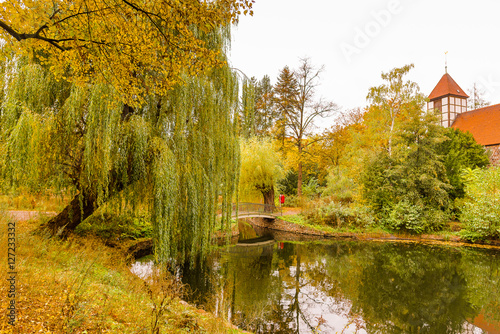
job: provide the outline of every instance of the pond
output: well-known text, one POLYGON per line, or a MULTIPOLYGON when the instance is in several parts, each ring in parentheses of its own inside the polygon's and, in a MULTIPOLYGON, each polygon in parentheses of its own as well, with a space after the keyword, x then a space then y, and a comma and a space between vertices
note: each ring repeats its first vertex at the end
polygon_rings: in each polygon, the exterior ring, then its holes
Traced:
MULTIPOLYGON (((474 248, 403 243, 340 241, 294 241, 279 239, 269 231, 261 231, 251 237, 261 237, 254 243, 239 244, 217 250, 193 268, 187 266, 179 270, 183 282, 189 285, 191 291, 186 300, 229 320, 240 328, 259 333, 500 333, 500 251, 474 248)), ((137 262, 135 271, 142 266, 137 262)))

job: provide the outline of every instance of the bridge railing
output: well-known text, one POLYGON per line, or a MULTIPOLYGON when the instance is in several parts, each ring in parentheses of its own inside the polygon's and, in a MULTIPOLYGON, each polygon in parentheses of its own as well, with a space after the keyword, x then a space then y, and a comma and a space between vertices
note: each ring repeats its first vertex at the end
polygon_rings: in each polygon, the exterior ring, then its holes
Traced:
MULTIPOLYGON (((274 205, 255 203, 238 203, 238 211, 239 215, 248 214, 248 213, 257 214, 273 214, 279 212, 278 208, 274 205)), ((237 211, 236 210, 236 204, 233 204, 233 212, 237 211)))
MULTIPOLYGON (((234 217, 236 216, 236 212, 238 212, 238 216, 260 215, 275 216, 279 216, 280 209, 274 205, 255 203, 251 203, 241 202, 237 205, 233 203, 231 216, 234 217)), ((217 211, 217 213, 220 216, 222 213, 222 209, 220 206, 217 211)))

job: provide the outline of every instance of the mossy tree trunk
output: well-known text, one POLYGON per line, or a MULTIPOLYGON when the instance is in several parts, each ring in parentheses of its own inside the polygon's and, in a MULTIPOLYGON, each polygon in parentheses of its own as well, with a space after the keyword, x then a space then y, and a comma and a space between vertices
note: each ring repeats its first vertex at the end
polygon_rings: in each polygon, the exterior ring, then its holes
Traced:
POLYGON ((94 196, 86 196, 82 194, 77 194, 71 201, 60 213, 41 226, 41 229, 49 231, 52 236, 59 236, 65 238, 72 232, 73 232, 78 225, 92 214, 97 208, 96 200, 94 196))

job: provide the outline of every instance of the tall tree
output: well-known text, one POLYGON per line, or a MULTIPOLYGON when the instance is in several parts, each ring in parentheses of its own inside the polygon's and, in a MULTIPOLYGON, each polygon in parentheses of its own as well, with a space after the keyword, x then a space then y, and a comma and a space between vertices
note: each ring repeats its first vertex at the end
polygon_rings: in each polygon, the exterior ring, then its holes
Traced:
POLYGON ((278 118, 278 113, 275 106, 274 90, 269 76, 265 75, 261 80, 255 82, 255 99, 256 121, 256 134, 260 136, 271 135, 271 130, 275 122, 278 118))
POLYGON ((279 115, 275 125, 276 138, 279 138, 284 146, 286 137, 287 114, 294 114, 298 104, 298 83, 294 74, 287 65, 285 66, 280 73, 274 89, 275 101, 279 115))
POLYGON ((376 128, 366 133, 384 132, 383 141, 376 143, 386 149, 377 151, 373 157, 368 156, 363 178, 364 195, 379 217, 389 228, 406 230, 415 233, 419 233, 440 228, 447 217, 450 204, 448 192, 451 188, 442 159, 439 153, 439 145, 445 140, 444 129, 437 122, 437 115, 432 111, 423 112, 424 98, 416 84, 409 81, 405 83, 402 78, 410 69, 412 65, 394 69, 383 76, 390 83, 378 87, 370 88, 370 95, 374 103, 365 117, 365 126, 376 128))
POLYGON ((314 121, 319 117, 323 118, 330 115, 339 108, 332 102, 325 101, 321 98, 317 99, 315 95, 319 80, 323 67, 317 69, 312 66, 308 58, 303 58, 299 67, 292 75, 286 66, 280 74, 276 87, 281 89, 284 93, 279 94, 280 98, 278 104, 283 115, 284 126, 286 133, 297 150, 297 170, 298 174, 297 191, 297 196, 302 197, 303 169, 303 157, 304 151, 315 141, 307 139, 312 137, 315 127, 314 121))
POLYGON ((445 139, 443 133, 445 129, 437 124, 437 116, 432 111, 421 114, 415 114, 402 126, 402 130, 395 139, 398 149, 393 151, 393 155, 389 156, 387 151, 382 151, 367 165, 363 179, 365 197, 374 209, 380 219, 385 223, 387 227, 396 230, 403 230, 415 233, 438 230, 445 223, 450 205, 448 193, 451 188, 442 159, 438 152, 438 145, 445 139))
POLYGON ((416 83, 409 81, 403 81, 403 77, 415 66, 411 64, 399 68, 395 68, 390 72, 381 74, 382 78, 386 83, 379 86, 370 88, 367 98, 371 103, 370 108, 377 109, 376 114, 383 117, 382 121, 387 140, 387 150, 389 157, 392 156, 393 144, 393 140, 398 124, 397 120, 403 118, 405 110, 417 108, 424 102, 424 95, 418 92, 419 89, 416 83))

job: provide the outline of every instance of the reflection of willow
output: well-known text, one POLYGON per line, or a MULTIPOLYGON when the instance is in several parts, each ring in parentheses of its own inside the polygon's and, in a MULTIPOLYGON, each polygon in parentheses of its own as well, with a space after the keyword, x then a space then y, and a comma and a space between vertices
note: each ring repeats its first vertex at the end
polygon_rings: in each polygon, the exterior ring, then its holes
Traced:
POLYGON ((248 329, 258 328, 260 323, 264 323, 272 298, 272 291, 271 274, 273 254, 273 243, 262 246, 240 247, 235 245, 224 252, 215 252, 208 256, 203 263, 198 262, 194 267, 187 265, 182 270, 183 282, 191 286, 193 290, 189 300, 221 317, 229 320, 241 328, 248 329))
POLYGON ((234 289, 232 295, 231 306, 233 317, 231 321, 242 328, 258 332, 261 324, 265 322, 272 298, 273 294, 272 274, 273 244, 264 246, 246 247, 247 252, 231 257, 232 274, 234 285, 234 289), (254 256, 250 256, 253 252, 254 256))
POLYGON ((208 301, 212 298, 213 288, 213 282, 223 273, 218 273, 217 270, 218 264, 220 260, 220 256, 218 252, 214 252, 206 257, 203 262, 199 256, 194 264, 186 263, 182 266, 179 269, 178 275, 182 277, 182 283, 187 285, 186 295, 184 297, 189 301, 199 306, 207 307, 211 303, 208 301))
POLYGON ((270 301, 269 297, 272 296, 271 272, 273 255, 273 243, 262 246, 249 246, 245 247, 233 246, 226 251, 210 257, 205 264, 197 267, 198 272, 190 275, 202 276, 190 281, 197 286, 200 293, 198 296, 203 298, 201 304, 206 309, 213 312, 217 315, 229 320, 241 328, 250 329, 257 328, 259 324, 265 321, 270 301))

